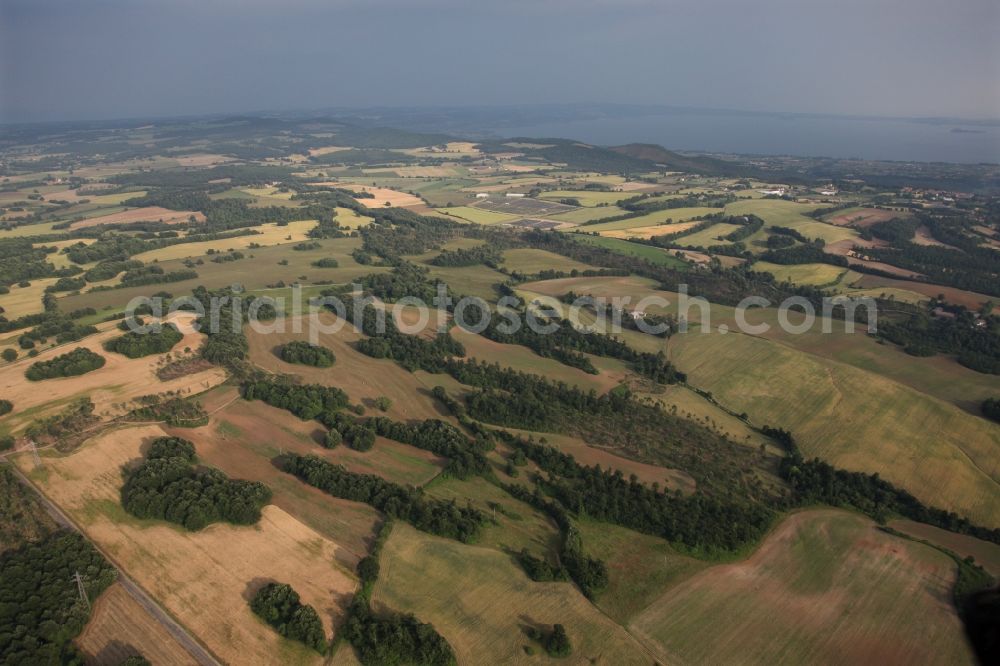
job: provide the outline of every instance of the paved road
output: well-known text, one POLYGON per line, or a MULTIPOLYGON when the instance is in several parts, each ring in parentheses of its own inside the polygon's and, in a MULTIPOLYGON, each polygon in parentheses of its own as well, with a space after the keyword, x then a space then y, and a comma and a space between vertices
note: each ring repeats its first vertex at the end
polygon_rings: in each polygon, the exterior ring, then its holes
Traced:
MULTIPOLYGON (((151 614, 191 656, 200 666, 220 666, 220 662, 186 630, 178 623, 147 593, 139 585, 129 578, 108 554, 91 542, 104 557, 118 569, 118 580, 135 601, 151 614)), ((24 484, 35 492, 43 505, 57 523, 66 528, 77 532, 86 537, 85 533, 57 506, 46 497, 12 462, 11 468, 24 484)))

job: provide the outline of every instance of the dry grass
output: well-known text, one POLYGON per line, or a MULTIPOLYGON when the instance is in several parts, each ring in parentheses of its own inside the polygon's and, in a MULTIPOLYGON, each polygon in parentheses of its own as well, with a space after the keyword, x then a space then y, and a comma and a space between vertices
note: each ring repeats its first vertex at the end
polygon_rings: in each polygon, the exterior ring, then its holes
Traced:
MULTIPOLYGON (((303 322, 301 334, 292 331, 294 320, 290 319, 287 332, 267 334, 258 333, 248 328, 246 332, 249 340, 251 361, 262 368, 274 373, 299 375, 305 382, 336 386, 346 391, 353 402, 371 401, 382 395, 391 398, 392 406, 386 415, 398 420, 444 418, 442 409, 415 376, 388 359, 374 359, 358 352, 352 345, 362 337, 351 325, 345 322, 339 332, 321 335, 319 342, 333 351, 337 360, 332 368, 314 368, 309 366, 286 363, 275 355, 274 350, 288 341, 308 339, 308 322, 303 322)), ((337 321, 331 313, 318 313, 318 320, 322 325, 331 326, 337 321)))
POLYGON ((956 569, 952 559, 934 549, 880 533, 870 520, 846 512, 823 510, 798 513, 785 520, 747 561, 709 568, 669 590, 630 624, 636 635, 659 647, 670 663, 836 663, 869 664, 904 663, 970 664, 975 662, 950 599, 956 569))
POLYGON ((375 209, 384 208, 387 201, 393 207, 400 207, 407 208, 417 206, 424 206, 425 202, 420 198, 408 193, 386 188, 366 186, 360 184, 336 182, 330 184, 336 187, 357 192, 366 192, 372 194, 375 198, 358 198, 358 202, 367 207, 375 209))
POLYGON ((232 249, 246 250, 252 242, 264 246, 287 244, 301 242, 308 239, 308 232, 316 226, 315 220, 303 220, 289 223, 283 226, 275 223, 266 223, 253 229, 262 233, 216 240, 176 244, 135 255, 134 258, 146 262, 157 261, 161 262, 176 259, 205 257, 208 250, 225 251, 232 249))
MULTIPOLYGON (((342 547, 312 530, 278 507, 268 505, 257 525, 242 527, 216 523, 194 534, 159 520, 140 521, 125 513, 119 502, 122 466, 140 458, 142 443, 166 433, 156 425, 115 430, 93 439, 71 455, 63 457, 45 456, 43 469, 28 472, 45 494, 73 517, 91 539, 108 552, 114 561, 223 661, 243 664, 322 663, 321 656, 270 631, 250 610, 248 600, 261 585, 271 581, 289 582, 319 614, 329 635, 340 618, 357 585, 352 573, 337 562, 342 547)), ((20 456, 17 462, 28 470, 31 466, 30 457, 20 456)))
POLYGON ((87 663, 97 666, 117 666, 130 656, 140 654, 156 665, 175 666, 193 664, 192 657, 167 631, 164 627, 119 584, 114 584, 100 596, 94 605, 91 618, 84 630, 74 641, 86 657, 87 663))
MULTIPOLYGON (((68 402, 76 398, 89 397, 95 405, 95 414, 104 417, 118 416, 133 407, 125 404, 140 396, 158 393, 172 392, 182 395, 197 394, 224 381, 226 377, 225 370, 217 367, 167 381, 160 381, 155 374, 160 357, 155 355, 134 359, 103 350, 103 342, 122 334, 113 323, 101 324, 101 332, 78 342, 63 345, 43 351, 35 358, 26 357, 0 368, 0 394, 11 397, 15 405, 14 412, 4 418, 5 426, 12 432, 16 432, 38 417, 55 413, 68 402), (26 379, 24 373, 31 364, 63 354, 78 347, 84 347, 105 357, 106 362, 103 367, 80 376, 49 379, 42 382, 33 382, 26 379)), ((178 324, 185 337, 174 347, 179 350, 189 347, 194 350, 200 347, 203 336, 190 329, 192 315, 180 312, 172 320, 178 324)))

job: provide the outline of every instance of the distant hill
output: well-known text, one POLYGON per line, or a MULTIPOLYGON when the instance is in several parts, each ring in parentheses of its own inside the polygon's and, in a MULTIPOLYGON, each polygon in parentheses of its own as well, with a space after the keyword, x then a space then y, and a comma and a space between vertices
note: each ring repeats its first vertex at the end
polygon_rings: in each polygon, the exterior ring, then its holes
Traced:
POLYGON ((609 150, 640 160, 663 165, 672 170, 688 172, 695 172, 707 175, 732 176, 752 176, 754 170, 741 165, 709 157, 695 157, 685 156, 667 149, 655 144, 633 143, 620 146, 610 147, 609 150))

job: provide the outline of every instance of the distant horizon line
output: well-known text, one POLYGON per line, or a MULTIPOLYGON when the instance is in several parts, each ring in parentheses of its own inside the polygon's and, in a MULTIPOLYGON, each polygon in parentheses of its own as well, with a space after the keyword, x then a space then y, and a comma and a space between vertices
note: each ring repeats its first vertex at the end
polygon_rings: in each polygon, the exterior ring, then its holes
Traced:
POLYGON ((744 109, 665 104, 613 103, 581 103, 528 103, 461 105, 378 105, 272 109, 259 109, 243 111, 229 110, 225 111, 108 117, 85 117, 42 120, 0 120, 0 127, 105 123, 109 124, 133 122, 247 117, 251 118, 274 117, 306 118, 320 115, 410 111, 435 112, 458 112, 545 109, 584 110, 617 110, 632 115, 653 115, 666 112, 681 113, 699 112, 720 115, 739 115, 776 116, 886 121, 900 121, 939 125, 952 123, 987 127, 1000 126, 1000 117, 967 117, 940 115, 903 116, 895 115, 858 114, 806 111, 744 109))

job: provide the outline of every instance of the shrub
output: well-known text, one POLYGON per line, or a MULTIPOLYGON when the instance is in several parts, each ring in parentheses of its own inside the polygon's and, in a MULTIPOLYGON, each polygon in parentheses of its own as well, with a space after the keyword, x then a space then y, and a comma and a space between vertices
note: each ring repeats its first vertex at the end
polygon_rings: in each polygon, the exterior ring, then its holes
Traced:
POLYGON ((312 263, 313 267, 326 268, 335 268, 339 267, 339 262, 334 258, 330 257, 326 257, 313 262, 312 263))
POLYGON ((11 412, 13 408, 13 404, 11 401, 3 399, 4 400, 0 400, 0 416, 6 415, 11 412))
POLYGON ((3 360, 8 362, 12 362, 17 359, 18 355, 16 350, 12 348, 8 348, 3 350, 2 355, 3 360))

